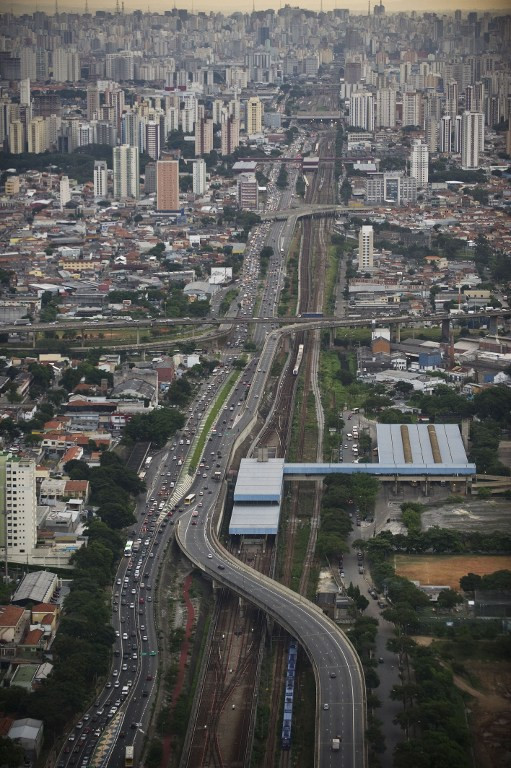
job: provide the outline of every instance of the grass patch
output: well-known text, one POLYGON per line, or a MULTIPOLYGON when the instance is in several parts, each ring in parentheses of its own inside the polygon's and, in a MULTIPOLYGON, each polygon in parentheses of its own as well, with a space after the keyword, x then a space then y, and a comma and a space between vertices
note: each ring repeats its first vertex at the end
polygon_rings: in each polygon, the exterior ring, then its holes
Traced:
POLYGON ((288 254, 286 266, 286 275, 283 288, 280 295, 278 311, 279 317, 296 314, 296 310, 298 298, 298 278, 299 254, 301 239, 301 231, 298 229, 292 241, 288 254))
POLYGON ((371 333, 370 329, 364 328, 335 328, 335 343, 338 343, 342 345, 346 345, 350 343, 356 343, 360 342, 362 344, 369 345, 371 340, 371 333))
POLYGON ((193 475, 196 471, 199 461, 201 457, 211 428, 241 373, 240 371, 233 371, 227 380, 219 394, 206 420, 192 455, 188 472, 189 475, 193 475))
POLYGON ((328 249, 328 259, 325 277, 324 308, 324 314, 328 316, 333 316, 335 308, 335 290, 338 278, 340 259, 340 254, 336 246, 330 246, 328 249))
POLYGON ((301 521, 295 535, 294 542, 293 559, 290 582, 289 586, 293 591, 298 592, 306 553, 310 534, 310 525, 309 521, 301 521))
POLYGON ((237 298, 238 294, 238 289, 231 289, 227 291, 227 292, 221 302, 219 308, 219 315, 224 316, 228 311, 232 302, 237 298))

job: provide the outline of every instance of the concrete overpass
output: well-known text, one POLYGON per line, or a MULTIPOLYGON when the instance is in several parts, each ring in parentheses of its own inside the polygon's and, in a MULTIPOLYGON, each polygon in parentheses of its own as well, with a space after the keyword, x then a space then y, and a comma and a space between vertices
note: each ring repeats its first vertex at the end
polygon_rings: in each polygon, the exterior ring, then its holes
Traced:
POLYGON ((257 317, 239 316, 231 318, 210 316, 203 318, 151 318, 127 323, 126 319, 110 321, 80 319, 75 321, 21 325, 14 323, 0 325, 0 333, 18 332, 24 334, 36 334, 47 331, 76 331, 79 337, 84 331, 103 331, 129 328, 136 332, 151 328, 161 329, 184 326, 219 326, 227 331, 231 325, 279 325, 284 330, 290 332, 301 330, 308 330, 338 328, 350 328, 411 325, 427 322, 442 326, 443 335, 448 341, 451 322, 464 319, 487 318, 496 329, 499 318, 506 319, 511 318, 511 308, 503 309, 475 311, 469 315, 451 315, 447 312, 436 313, 425 316, 403 315, 379 319, 369 317, 365 318, 341 318, 329 316, 315 318, 295 316, 275 317, 257 317))
POLYGON ((321 121, 325 120, 330 121, 340 120, 342 114, 338 111, 332 111, 328 112, 302 112, 296 113, 290 116, 290 120, 305 121, 303 122, 312 121, 321 121))
MULTIPOLYGON (((278 210, 265 212, 260 215, 262 221, 277 221, 286 220, 293 217, 297 219, 302 218, 320 216, 327 217, 349 212, 349 213, 358 212, 358 210, 339 205, 329 204, 310 204, 295 208, 278 210)), ((360 209, 364 212, 369 212, 373 209, 360 209)))

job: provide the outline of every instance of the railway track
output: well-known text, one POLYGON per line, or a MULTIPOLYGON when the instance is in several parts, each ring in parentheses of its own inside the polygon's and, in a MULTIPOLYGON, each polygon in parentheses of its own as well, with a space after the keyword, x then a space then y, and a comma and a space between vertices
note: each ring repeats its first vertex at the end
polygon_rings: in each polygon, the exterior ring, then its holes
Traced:
MULTIPOLYGON (((265 632, 265 616, 250 605, 242 603, 234 594, 227 590, 221 590, 214 612, 212 636, 199 704, 195 716, 189 750, 180 763, 187 768, 240 768, 249 764, 250 732, 252 715, 253 681, 256 677, 258 649, 265 632)), ((271 547, 264 551, 260 548, 239 552, 231 545, 231 550, 254 567, 267 575, 272 575, 274 551, 271 547)))

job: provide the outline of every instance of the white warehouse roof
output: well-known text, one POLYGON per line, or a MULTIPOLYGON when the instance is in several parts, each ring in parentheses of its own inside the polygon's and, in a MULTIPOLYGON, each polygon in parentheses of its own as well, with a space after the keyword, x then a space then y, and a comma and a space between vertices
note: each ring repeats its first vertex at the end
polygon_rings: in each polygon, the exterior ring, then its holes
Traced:
POLYGON ((234 495, 234 503, 252 502, 273 503, 280 504, 282 495, 284 459, 280 458, 261 461, 251 458, 245 458, 241 460, 234 495))

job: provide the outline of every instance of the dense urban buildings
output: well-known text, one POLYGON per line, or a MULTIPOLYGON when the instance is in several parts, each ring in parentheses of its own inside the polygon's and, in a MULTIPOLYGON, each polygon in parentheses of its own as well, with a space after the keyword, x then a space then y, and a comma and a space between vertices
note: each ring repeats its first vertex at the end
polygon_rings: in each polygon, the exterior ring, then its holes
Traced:
POLYGON ((50 12, 14 3, 0 14, 0 553, 5 559, 0 615, 0 702, 10 764, 89 768, 160 764, 168 746, 177 765, 179 744, 199 745, 202 764, 271 765, 287 762, 351 768, 407 766, 420 756, 433 768, 448 760, 451 768, 477 764, 498 768, 507 760, 510 589, 509 521, 511 406, 511 16, 506 12, 455 9, 395 11, 379 2, 356 12, 329 1, 315 7, 241 8, 230 14, 178 7, 131 9, 131 1, 69 8, 59 1, 50 12), (485 693, 454 690, 463 675, 493 686, 492 659, 499 659, 499 688, 481 717, 485 693), (197 693, 186 739, 165 732, 197 693), (244 529, 218 518, 230 488, 244 529), (247 435, 253 440, 252 479, 237 461, 247 435), (211 579, 206 585, 169 543, 175 540, 211 579), (281 581, 298 595, 271 584, 273 556, 282 556, 281 581), (274 613, 275 623, 259 621, 245 595, 274 613), (208 653, 201 627, 208 627, 223 653, 208 653), (293 472, 305 472, 299 494, 286 492, 293 472), (323 710, 304 718, 302 691, 323 710), (321 686, 314 700, 309 662, 318 667, 321 686), (216 597, 231 589, 243 595, 244 606, 216 597), (286 684, 296 678, 293 716, 286 684), (176 686, 171 672, 188 660, 176 686), (201 653, 201 690, 193 689, 201 653), (271 739, 259 723, 276 723, 271 739), (294 524, 278 526, 281 512, 294 524))

